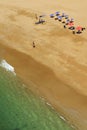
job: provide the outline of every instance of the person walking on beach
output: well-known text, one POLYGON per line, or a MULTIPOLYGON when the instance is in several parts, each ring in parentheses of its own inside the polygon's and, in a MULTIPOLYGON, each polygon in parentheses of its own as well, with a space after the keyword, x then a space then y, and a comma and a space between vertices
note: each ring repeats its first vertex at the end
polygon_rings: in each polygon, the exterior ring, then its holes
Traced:
POLYGON ((35 46, 35 42, 33 40, 33 48, 37 47, 35 46))
POLYGON ((35 16, 36 20, 38 20, 38 17, 36 13, 35 16))

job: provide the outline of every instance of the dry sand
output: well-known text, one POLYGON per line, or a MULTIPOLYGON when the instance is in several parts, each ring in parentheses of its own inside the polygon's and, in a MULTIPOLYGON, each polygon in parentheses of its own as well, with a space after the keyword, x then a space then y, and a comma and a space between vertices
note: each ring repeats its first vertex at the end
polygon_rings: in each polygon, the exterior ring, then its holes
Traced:
POLYGON ((64 12, 68 14, 71 18, 74 17, 77 25, 81 25, 87 27, 86 23, 87 21, 86 13, 87 2, 86 0, 82 1, 76 0, 78 1, 72 0, 67 2, 67 0, 61 1, 52 0, 50 1, 37 0, 35 3, 34 0, 4 0, 2 1, 0 0, 0 49, 1 57, 5 58, 8 62, 14 66, 18 75, 22 78, 25 83, 30 84, 30 80, 34 85, 33 90, 40 94, 44 97, 62 114, 68 119, 77 127, 81 130, 87 130, 87 72, 87 30, 80 35, 73 35, 70 30, 65 30, 62 24, 54 20, 49 18, 49 14, 58 11, 64 12), (36 20, 35 17, 36 13, 38 15, 46 14, 45 21, 46 19, 46 24, 40 25, 35 25, 36 20), (31 47, 34 40, 36 44, 36 48, 31 47))

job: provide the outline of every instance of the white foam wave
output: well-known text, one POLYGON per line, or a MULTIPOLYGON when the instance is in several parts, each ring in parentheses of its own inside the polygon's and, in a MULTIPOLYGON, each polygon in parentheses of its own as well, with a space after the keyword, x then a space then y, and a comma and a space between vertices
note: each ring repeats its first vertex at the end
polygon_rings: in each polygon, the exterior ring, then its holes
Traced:
MULTIPOLYGON (((52 108, 53 109, 54 109, 50 103, 46 102, 46 104, 52 108)), ((66 121, 66 119, 62 116, 61 115, 59 116, 62 120, 66 121)))
POLYGON ((61 119, 65 121, 67 120, 62 116, 60 116, 61 119))
POLYGON ((14 73, 15 76, 16 74, 14 68, 14 67, 7 63, 6 60, 2 60, 0 63, 0 66, 6 69, 6 70, 14 73))
POLYGON ((51 104, 47 102, 46 104, 49 106, 51 106, 51 104))

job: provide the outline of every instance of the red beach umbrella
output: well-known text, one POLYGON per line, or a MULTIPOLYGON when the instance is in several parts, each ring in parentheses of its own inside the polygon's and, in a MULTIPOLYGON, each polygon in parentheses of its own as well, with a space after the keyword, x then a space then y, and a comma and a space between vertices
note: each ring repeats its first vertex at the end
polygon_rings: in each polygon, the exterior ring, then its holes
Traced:
POLYGON ((68 25, 71 27, 75 24, 72 22, 73 23, 69 22, 68 25))
POLYGON ((82 27, 81 26, 77 26, 76 29, 76 30, 81 31, 82 29, 82 27))

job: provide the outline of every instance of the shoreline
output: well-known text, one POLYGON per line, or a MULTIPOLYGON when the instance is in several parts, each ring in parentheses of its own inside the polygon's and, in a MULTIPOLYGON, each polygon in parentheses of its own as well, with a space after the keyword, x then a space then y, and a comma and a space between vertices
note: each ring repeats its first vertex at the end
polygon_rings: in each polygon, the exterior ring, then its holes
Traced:
POLYGON ((4 50, 5 53, 3 53, 2 57, 8 61, 15 69, 17 74, 24 82, 24 83, 28 85, 29 84, 34 83, 36 86, 34 88, 30 88, 33 92, 39 95, 44 97, 46 100, 47 101, 62 115, 60 116, 64 115, 64 117, 68 120, 70 120, 70 124, 72 121, 72 125, 74 124, 79 130, 83 128, 86 130, 86 124, 82 121, 87 119, 84 119, 85 112, 86 114, 86 109, 85 105, 87 98, 87 97, 82 95, 78 93, 73 89, 68 86, 64 83, 59 80, 52 71, 52 70, 47 67, 36 61, 28 55, 25 54, 17 51, 17 50, 7 47, 4 45, 0 45, 0 51, 3 50, 4 50), (47 83, 48 79, 50 79, 50 82, 47 83), (47 73, 47 75, 44 74, 47 73), (20 65, 21 62, 21 67, 20 65), (39 73, 38 71, 39 68, 39 73), (54 85, 55 83, 55 87, 54 85), (24 61, 26 62, 23 62, 24 61))

